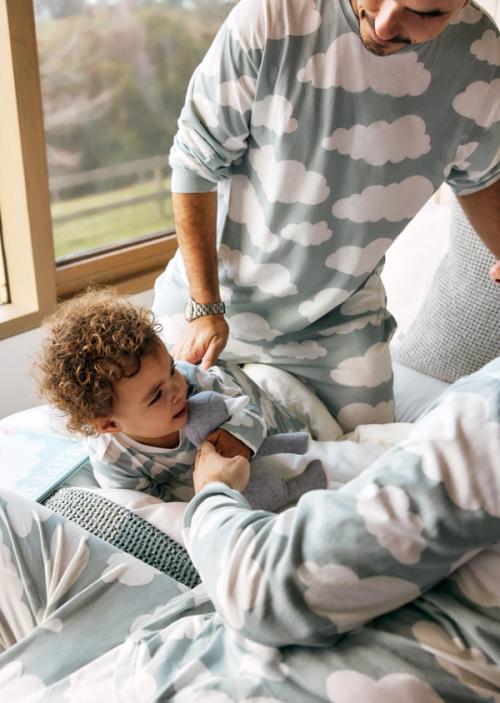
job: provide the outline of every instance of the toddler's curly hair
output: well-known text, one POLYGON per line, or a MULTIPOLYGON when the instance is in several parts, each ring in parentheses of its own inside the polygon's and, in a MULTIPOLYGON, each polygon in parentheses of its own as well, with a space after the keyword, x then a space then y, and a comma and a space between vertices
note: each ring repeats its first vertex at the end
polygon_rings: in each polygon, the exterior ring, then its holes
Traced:
POLYGON ((100 417, 108 417, 112 412, 115 395, 114 385, 123 377, 131 377, 139 371, 142 357, 154 351, 161 342, 158 335, 161 329, 150 311, 136 306, 110 289, 94 289, 63 303, 54 314, 44 322, 48 335, 43 343, 40 356, 35 365, 40 394, 50 403, 66 414, 68 429, 87 435, 98 434, 91 420, 100 417))

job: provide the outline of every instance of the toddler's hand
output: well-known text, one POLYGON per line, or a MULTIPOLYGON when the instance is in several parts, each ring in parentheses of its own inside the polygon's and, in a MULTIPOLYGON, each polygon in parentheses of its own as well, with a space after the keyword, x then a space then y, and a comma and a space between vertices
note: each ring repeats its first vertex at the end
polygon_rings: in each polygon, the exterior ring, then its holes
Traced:
POLYGON ((206 439, 214 446, 218 453, 224 457, 229 458, 237 456, 241 456, 247 459, 250 459, 251 451, 246 445, 224 429, 218 428, 207 435, 206 439))
POLYGON ((205 485, 214 481, 219 481, 240 492, 244 490, 248 482, 250 474, 250 468, 248 460, 240 456, 235 456, 231 458, 226 458, 217 453, 213 445, 206 440, 201 446, 197 453, 193 475, 193 481, 195 493, 199 493, 205 485))
POLYGON ((495 282, 500 285, 500 260, 498 260, 490 269, 490 278, 495 282))

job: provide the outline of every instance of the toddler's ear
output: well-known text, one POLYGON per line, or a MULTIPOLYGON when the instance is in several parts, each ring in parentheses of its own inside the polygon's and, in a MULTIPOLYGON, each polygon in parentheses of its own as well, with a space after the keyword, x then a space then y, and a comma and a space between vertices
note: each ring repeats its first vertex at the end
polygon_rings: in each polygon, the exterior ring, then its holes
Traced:
POLYGON ((99 433, 115 433, 121 431, 117 424, 112 418, 108 417, 99 417, 92 420, 92 424, 99 433))

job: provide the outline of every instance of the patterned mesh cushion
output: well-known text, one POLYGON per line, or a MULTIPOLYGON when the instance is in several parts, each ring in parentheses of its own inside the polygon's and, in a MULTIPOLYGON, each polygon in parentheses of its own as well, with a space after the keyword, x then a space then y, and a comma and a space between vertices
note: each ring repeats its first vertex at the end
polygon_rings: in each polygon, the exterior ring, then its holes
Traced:
POLYGON ((453 208, 450 229, 449 248, 434 276, 431 288, 414 322, 407 333, 396 340, 393 346, 393 358, 400 363, 444 381, 453 382, 462 376, 472 373, 492 359, 500 355, 500 288, 489 279, 488 272, 495 259, 476 234, 456 200, 453 208))
POLYGON ((190 588, 194 587, 200 583, 200 578, 185 549, 176 542, 148 522, 127 509, 118 505, 94 492, 77 488, 62 487, 44 502, 45 506, 73 522, 94 535, 117 547, 172 577, 190 588))

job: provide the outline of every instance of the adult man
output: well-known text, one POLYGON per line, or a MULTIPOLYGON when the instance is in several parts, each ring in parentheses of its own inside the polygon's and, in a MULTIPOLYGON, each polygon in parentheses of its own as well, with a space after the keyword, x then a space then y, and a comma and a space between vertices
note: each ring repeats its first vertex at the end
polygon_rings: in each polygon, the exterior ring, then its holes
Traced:
POLYGON ((347 430, 360 422, 386 422, 393 418, 392 373, 388 344, 395 323, 385 308, 385 295, 379 274, 385 250, 445 178, 459 196, 462 205, 484 242, 500 258, 500 207, 498 29, 478 7, 463 0, 288 0, 240 0, 192 79, 171 156, 176 226, 183 263, 178 255, 157 283, 154 311, 174 317, 188 297, 209 308, 192 305, 191 320, 177 345, 175 354, 206 366, 214 362, 228 340, 228 325, 215 303, 226 301, 231 338, 226 350, 228 357, 272 363, 305 379, 347 430))

